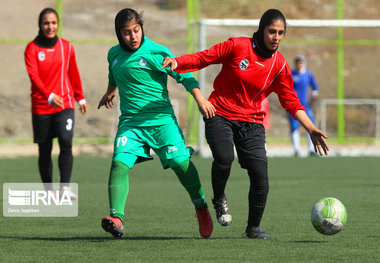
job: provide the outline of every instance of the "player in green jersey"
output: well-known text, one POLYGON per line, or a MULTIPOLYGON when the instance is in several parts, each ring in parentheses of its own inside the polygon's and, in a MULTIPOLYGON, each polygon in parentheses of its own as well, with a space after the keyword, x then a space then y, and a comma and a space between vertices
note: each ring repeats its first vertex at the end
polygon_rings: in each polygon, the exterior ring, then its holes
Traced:
POLYGON ((143 23, 141 16, 135 10, 127 8, 120 11, 115 17, 115 29, 119 44, 111 48, 108 53, 109 70, 107 91, 99 102, 98 108, 104 106, 108 109, 113 107, 113 100, 117 87, 119 91, 121 115, 114 144, 114 151, 108 186, 110 210, 110 216, 102 218, 102 228, 116 237, 121 237, 124 233, 123 229, 124 209, 129 189, 129 171, 135 163, 151 159, 150 148, 154 151, 160 159, 164 168, 170 168, 175 172, 181 183, 187 191, 195 207, 201 236, 207 238, 212 234, 213 224, 207 206, 205 197, 196 168, 190 160, 193 151, 191 147, 186 147, 183 134, 177 122, 169 97, 167 86, 167 75, 169 75, 184 86, 193 96, 197 102, 200 111, 205 118, 213 117, 216 109, 201 94, 198 83, 190 73, 182 74, 171 72, 169 68, 161 69, 163 59, 167 56, 174 57, 168 48, 157 44, 144 36, 143 23))

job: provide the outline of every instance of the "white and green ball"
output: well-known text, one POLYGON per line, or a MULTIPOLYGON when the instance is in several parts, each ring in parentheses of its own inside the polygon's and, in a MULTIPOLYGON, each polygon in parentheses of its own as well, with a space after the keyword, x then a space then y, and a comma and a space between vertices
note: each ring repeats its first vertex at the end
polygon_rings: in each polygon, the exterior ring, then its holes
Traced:
POLYGON ((322 234, 327 235, 333 235, 341 231, 346 223, 347 219, 347 212, 345 207, 342 202, 335 198, 331 197, 326 197, 316 202, 312 209, 311 216, 311 220, 312 224, 317 231, 322 234))

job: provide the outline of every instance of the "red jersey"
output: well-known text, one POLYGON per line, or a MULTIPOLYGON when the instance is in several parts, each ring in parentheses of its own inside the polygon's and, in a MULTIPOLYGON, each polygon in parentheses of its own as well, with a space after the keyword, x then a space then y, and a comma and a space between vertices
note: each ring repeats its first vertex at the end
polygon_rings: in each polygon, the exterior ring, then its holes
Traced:
POLYGON ((262 58, 255 52, 252 38, 241 37, 237 38, 231 38, 224 42, 215 45, 207 50, 175 58, 177 65, 176 72, 187 72, 199 70, 211 64, 223 64, 222 68, 214 82, 214 89, 208 100, 213 104, 216 109, 216 113, 230 120, 237 120, 262 124, 266 114, 265 109, 262 105, 262 101, 272 92, 277 93, 282 107, 286 110, 294 117, 296 112, 304 109, 298 98, 296 93, 293 88, 293 82, 290 68, 281 53, 276 51, 271 58, 262 58))
POLYGON ((32 114, 51 114, 59 112, 67 108, 75 108, 74 99, 79 102, 85 98, 83 94, 82 86, 79 73, 77 66, 74 49, 70 42, 59 37, 54 47, 48 48, 40 47, 32 41, 27 46, 24 54, 25 58, 26 68, 30 78, 31 84, 32 114), (61 96, 63 100, 63 108, 52 107, 47 101, 51 93, 61 96))

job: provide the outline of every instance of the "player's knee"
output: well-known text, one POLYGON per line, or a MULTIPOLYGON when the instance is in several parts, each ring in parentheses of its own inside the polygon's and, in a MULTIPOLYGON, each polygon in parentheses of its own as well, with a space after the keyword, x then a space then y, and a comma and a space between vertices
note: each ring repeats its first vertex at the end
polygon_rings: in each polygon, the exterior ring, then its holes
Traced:
POLYGON ((50 154, 52 150, 52 142, 50 141, 42 143, 38 143, 38 147, 40 155, 41 154, 50 154))
POLYGON ((225 166, 230 166, 232 163, 234 159, 234 155, 233 144, 230 142, 226 141, 222 141, 212 146, 212 149, 213 157, 215 161, 218 165, 225 166))
POLYGON ((138 158, 136 155, 130 153, 122 152, 118 152, 113 154, 112 162, 119 162, 124 164, 128 166, 130 169, 133 168, 134 165, 138 158))
POLYGON ((180 156, 169 160, 168 163, 170 168, 176 171, 179 170, 180 170, 186 173, 191 163, 190 158, 185 156, 180 156))
POLYGON ((70 136, 61 136, 63 137, 59 137, 58 139, 61 150, 71 150, 72 146, 72 137, 70 136))
POLYGON ((121 161, 116 160, 112 160, 111 166, 111 170, 115 170, 120 169, 125 170, 129 170, 130 168, 127 164, 121 161))

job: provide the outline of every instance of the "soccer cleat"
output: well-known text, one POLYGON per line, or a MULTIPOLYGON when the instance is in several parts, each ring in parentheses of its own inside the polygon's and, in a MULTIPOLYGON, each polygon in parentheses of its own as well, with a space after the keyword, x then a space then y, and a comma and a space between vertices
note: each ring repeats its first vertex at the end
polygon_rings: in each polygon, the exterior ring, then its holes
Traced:
POLYGON ((63 193, 64 192, 66 192, 69 196, 71 199, 72 200, 77 200, 78 198, 78 196, 73 192, 72 192, 70 187, 66 186, 62 187, 60 191, 63 193))
POLYGON ((270 235, 266 233, 259 227, 247 227, 245 232, 245 236, 248 238, 257 239, 270 239, 270 235))
POLYGON ((215 199, 212 200, 216 214, 216 217, 219 223, 223 226, 227 226, 231 224, 232 222, 232 217, 229 211, 227 204, 226 196, 224 194, 219 200, 215 200, 215 199))
POLYGON ((110 233, 115 237, 123 237, 124 231, 123 224, 121 220, 119 218, 115 217, 110 217, 108 216, 103 218, 101 223, 102 227, 105 231, 110 233))
POLYGON ((198 209, 197 207, 196 212, 196 214, 198 219, 199 225, 199 231, 202 237, 207 238, 210 236, 213 230, 213 222, 207 206, 206 207, 198 209))

